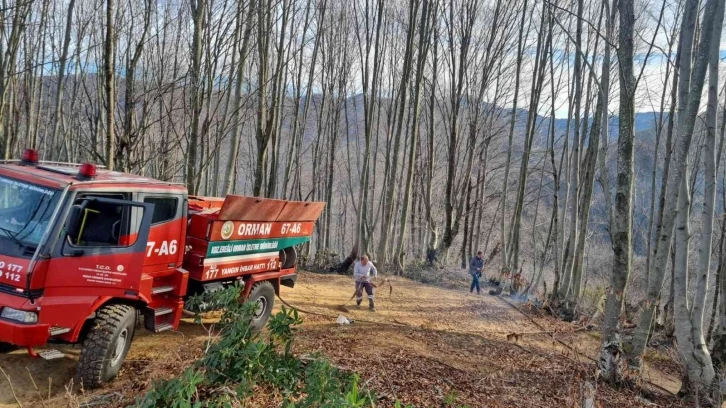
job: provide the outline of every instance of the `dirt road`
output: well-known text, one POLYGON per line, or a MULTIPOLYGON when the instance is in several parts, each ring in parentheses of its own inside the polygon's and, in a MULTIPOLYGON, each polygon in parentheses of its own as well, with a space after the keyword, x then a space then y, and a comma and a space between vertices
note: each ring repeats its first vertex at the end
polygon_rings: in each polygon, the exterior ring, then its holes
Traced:
MULTIPOLYGON (((294 290, 284 287, 281 296, 286 302, 312 314, 303 314, 304 322, 298 333, 295 350, 301 355, 322 351, 340 368, 357 371, 365 385, 375 391, 381 406, 391 406, 396 399, 418 406, 453 406, 464 404, 473 407, 562 407, 574 402, 592 366, 591 362, 554 341, 552 333, 538 333, 543 330, 529 318, 502 300, 488 295, 469 295, 465 290, 450 290, 416 283, 400 278, 391 278, 392 295, 385 283, 377 293, 377 313, 371 313, 364 307, 359 310, 349 301, 354 285, 349 277, 302 273, 294 290), (353 324, 340 326, 334 322, 340 313, 354 320, 353 324), (524 334, 518 342, 506 338, 511 333, 524 334), (349 312, 341 312, 340 305, 345 305, 349 312)), ((62 348, 67 358, 48 362, 29 358, 21 350, 0 356, 0 366, 7 376, 0 374, 0 407, 18 406, 16 400, 26 406, 73 406, 80 401, 91 401, 96 406, 126 406, 145 391, 154 379, 172 377, 194 358, 200 355, 209 335, 205 327, 184 322, 179 332, 151 334, 139 329, 122 372, 117 379, 103 389, 88 393, 66 392, 73 375, 79 352, 75 347, 62 348)), ((554 337, 578 348, 583 354, 595 354, 598 342, 596 334, 591 332, 571 333, 575 326, 537 315, 534 311, 528 314, 541 326, 557 332, 554 337)), ((648 406, 646 401, 636 399, 635 393, 600 387, 597 397, 603 406, 648 406)), ((677 388, 677 381, 665 373, 653 369, 653 374, 664 388, 677 388)), ((681 406, 674 398, 663 397, 658 402, 665 406, 681 406)))

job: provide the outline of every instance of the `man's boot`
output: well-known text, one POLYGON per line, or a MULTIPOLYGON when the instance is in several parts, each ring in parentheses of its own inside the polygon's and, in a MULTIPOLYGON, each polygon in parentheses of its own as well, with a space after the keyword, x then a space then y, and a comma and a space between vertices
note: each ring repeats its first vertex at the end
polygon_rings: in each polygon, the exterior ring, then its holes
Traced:
POLYGON ((373 299, 369 299, 369 310, 373 312, 377 311, 376 310, 375 308, 373 299))
POLYGON ((357 299, 356 302, 357 307, 360 308, 362 300, 363 299, 357 299))

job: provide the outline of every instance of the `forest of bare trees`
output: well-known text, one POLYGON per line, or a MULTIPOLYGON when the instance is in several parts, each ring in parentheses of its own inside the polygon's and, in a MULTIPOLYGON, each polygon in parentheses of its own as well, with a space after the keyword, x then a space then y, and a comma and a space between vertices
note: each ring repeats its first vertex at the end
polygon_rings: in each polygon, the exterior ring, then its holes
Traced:
POLYGON ((367 253, 394 273, 427 263, 464 266, 475 252, 501 250, 486 268, 487 276, 505 278, 519 273, 530 283, 522 290, 558 309, 573 311, 605 295, 600 371, 612 381, 622 381, 627 367, 638 370, 653 330, 662 330, 677 341, 690 389, 709 387, 726 361, 726 250, 726 168, 723 164, 726 97, 721 71, 724 0, 420 0, 236 0, 16 0, 0 3, 0 144, 4 159, 17 158, 26 147, 38 149, 43 160, 100 163, 108 168, 186 184, 191 195, 241 194, 326 202, 310 252, 367 253), (622 335, 623 315, 630 305, 637 328, 631 336, 622 335))

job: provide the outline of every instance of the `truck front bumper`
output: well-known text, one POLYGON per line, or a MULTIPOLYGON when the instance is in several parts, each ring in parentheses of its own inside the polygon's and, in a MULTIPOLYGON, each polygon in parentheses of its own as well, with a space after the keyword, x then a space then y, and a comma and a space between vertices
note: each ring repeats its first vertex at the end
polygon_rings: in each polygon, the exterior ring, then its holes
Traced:
POLYGON ((49 326, 46 324, 25 324, 4 319, 0 319, 0 342, 8 343, 22 347, 35 347, 45 345, 49 337, 49 326))

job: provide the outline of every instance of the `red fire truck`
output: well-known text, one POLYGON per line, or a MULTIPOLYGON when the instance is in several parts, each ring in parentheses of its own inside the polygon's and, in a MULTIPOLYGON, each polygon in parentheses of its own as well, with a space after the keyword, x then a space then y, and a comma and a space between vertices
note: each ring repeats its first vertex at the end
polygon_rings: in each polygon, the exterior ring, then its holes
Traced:
POLYGON ((287 201, 230 195, 224 198, 192 197, 182 185, 107 170, 89 163, 81 165, 38 161, 38 151, 26 150, 21 160, 0 162, 0 349, 26 347, 30 356, 51 359, 64 357, 60 351, 48 349, 37 353, 33 349, 51 343, 83 344, 77 372, 85 387, 96 387, 116 376, 127 354, 139 320, 148 331, 157 332, 177 329, 190 296, 216 291, 239 282, 244 282, 243 300, 257 304, 253 325, 258 329, 265 325, 281 285, 293 287, 296 279, 297 246, 309 240, 325 203, 287 201))

